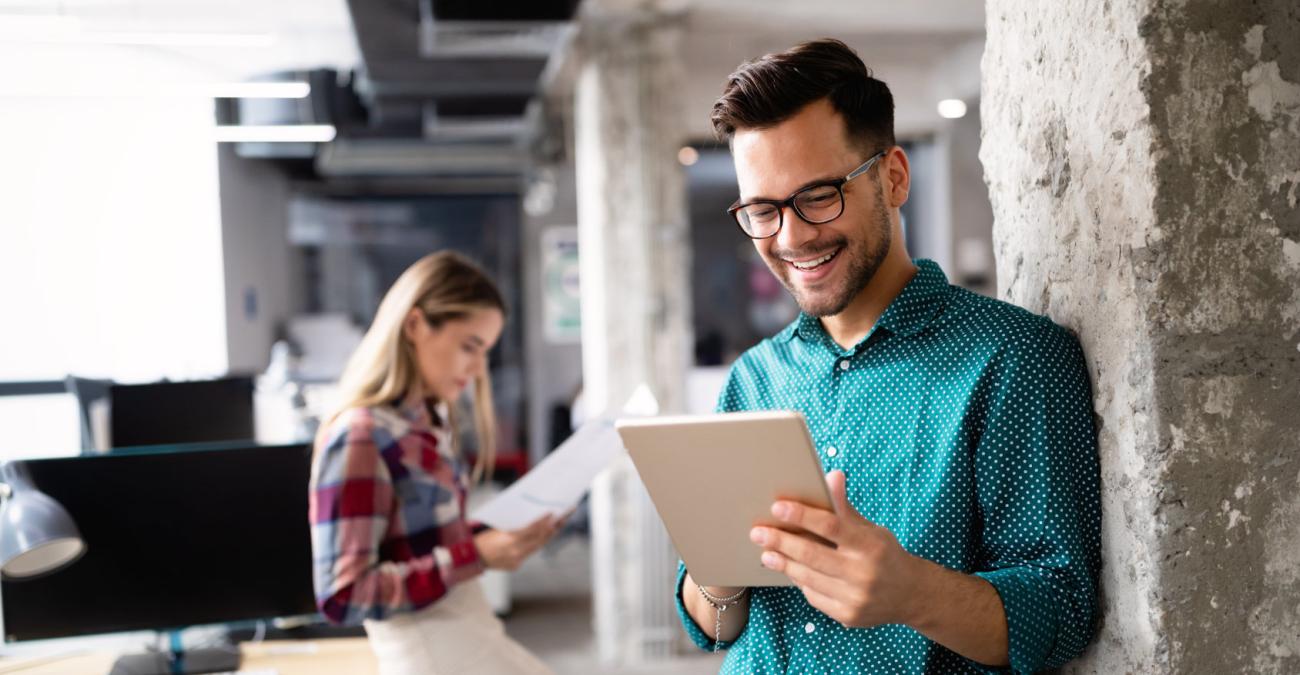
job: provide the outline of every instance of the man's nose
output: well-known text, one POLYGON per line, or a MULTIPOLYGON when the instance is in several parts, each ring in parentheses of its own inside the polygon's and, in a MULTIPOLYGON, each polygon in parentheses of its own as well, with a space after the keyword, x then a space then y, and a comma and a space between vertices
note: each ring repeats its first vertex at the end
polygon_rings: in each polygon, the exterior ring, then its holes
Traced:
POLYGON ((816 226, 803 219, 791 204, 783 207, 782 218, 782 225, 776 237, 778 247, 787 250, 797 250, 817 237, 816 226))

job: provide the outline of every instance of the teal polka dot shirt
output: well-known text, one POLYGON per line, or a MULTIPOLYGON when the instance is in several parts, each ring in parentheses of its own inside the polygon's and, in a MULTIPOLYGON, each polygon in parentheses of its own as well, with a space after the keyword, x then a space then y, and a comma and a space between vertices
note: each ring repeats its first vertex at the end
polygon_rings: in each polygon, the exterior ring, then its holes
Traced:
MULTIPOLYGON (((1002 599, 1008 622, 1011 672, 1028 673, 1058 666, 1079 654, 1094 635, 1100 550, 1099 470, 1089 380, 1078 341, 1062 327, 1022 309, 950 285, 935 262, 917 260, 918 272, 862 341, 848 350, 835 345, 818 320, 805 314, 781 332, 747 351, 734 365, 718 402, 719 411, 791 409, 804 413, 825 471, 843 470, 850 501, 866 518, 891 530, 908 552, 989 581, 1002 599)), ((847 629, 809 605, 794 587, 752 588, 748 626, 729 648, 721 673, 973 673, 997 671, 964 658, 902 625, 847 629)), ((677 607, 688 634, 700 648, 713 649, 713 639, 687 615, 680 595, 685 568, 678 568, 677 607)))

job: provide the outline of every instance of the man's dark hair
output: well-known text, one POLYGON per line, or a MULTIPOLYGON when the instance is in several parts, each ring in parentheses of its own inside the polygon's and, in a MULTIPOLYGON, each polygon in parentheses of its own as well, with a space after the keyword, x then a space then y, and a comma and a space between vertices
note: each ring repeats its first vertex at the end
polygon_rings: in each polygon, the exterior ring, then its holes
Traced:
POLYGON ((849 140, 863 146, 864 151, 882 150, 895 145, 893 125, 893 98, 886 84, 875 78, 857 54, 841 41, 827 38, 803 43, 785 51, 766 55, 743 64, 730 75, 721 97, 713 106, 711 120, 718 138, 729 142, 737 130, 770 128, 792 117, 808 104, 826 98, 844 119, 849 140))

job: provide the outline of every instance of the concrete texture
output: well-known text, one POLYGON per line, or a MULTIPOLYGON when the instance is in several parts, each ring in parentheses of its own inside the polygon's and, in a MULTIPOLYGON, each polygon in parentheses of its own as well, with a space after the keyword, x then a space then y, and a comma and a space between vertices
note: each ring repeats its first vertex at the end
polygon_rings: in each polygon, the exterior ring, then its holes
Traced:
POLYGON ((1069 672, 1300 672, 1300 367, 1300 6, 1291 0, 1231 3, 1202 0, 1100 0, 1051 3, 989 0, 982 108, 985 127, 981 154, 995 214, 994 236, 1001 296, 1070 327, 1081 336, 1093 379, 1103 476, 1103 620, 1096 642, 1069 672))
MULTIPOLYGON (((691 362, 691 311, 687 272, 691 269, 683 171, 675 156, 684 139, 674 90, 682 80, 681 22, 663 15, 614 12, 608 15, 588 15, 579 37, 580 61, 575 90, 575 139, 581 286, 584 402, 589 415, 618 414, 638 385, 648 385, 664 413, 684 410, 687 371, 691 362)), ((630 461, 622 461, 595 480, 590 498, 595 629, 598 652, 604 664, 649 663, 670 658, 684 638, 672 602, 677 558, 662 524, 630 461)))

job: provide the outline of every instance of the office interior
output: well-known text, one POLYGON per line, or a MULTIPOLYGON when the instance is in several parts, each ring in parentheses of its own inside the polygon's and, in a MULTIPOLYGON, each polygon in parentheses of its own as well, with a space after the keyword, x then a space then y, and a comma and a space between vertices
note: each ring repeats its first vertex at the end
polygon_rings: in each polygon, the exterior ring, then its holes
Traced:
MULTIPOLYGON (((617 0, 470 3, 447 0, 191 0, 9 0, 0 4, 0 52, 12 69, 0 87, 0 309, 0 462, 67 509, 86 539, 86 555, 65 569, 0 586, 4 633, 0 665, 110 655, 212 650, 280 644, 282 655, 333 654, 334 644, 356 648, 338 661, 369 667, 360 630, 327 626, 314 612, 305 507, 310 444, 342 368, 397 274, 426 253, 450 248, 474 259, 501 285, 509 307, 505 331, 490 360, 499 438, 494 479, 477 496, 485 499, 534 467, 584 422, 580 240, 573 93, 584 42, 616 17, 641 11, 617 0)), ((879 3, 684 0, 652 3, 655 17, 682 27, 681 137, 671 149, 687 193, 691 350, 686 412, 709 412, 729 362, 794 319, 798 310, 724 211, 737 195, 729 149, 712 137, 707 114, 728 73, 744 60, 823 35, 844 39, 895 92, 898 138, 912 160, 913 190, 903 218, 912 255, 937 260, 957 285, 994 295, 993 218, 978 156, 983 3, 931 0, 883 9, 879 3)), ((511 634, 560 673, 716 673, 719 656, 697 653, 678 635, 668 655, 650 660, 598 644, 591 569, 609 563, 592 543, 592 505, 585 501, 554 541, 517 572, 490 580, 489 595, 511 634)))

